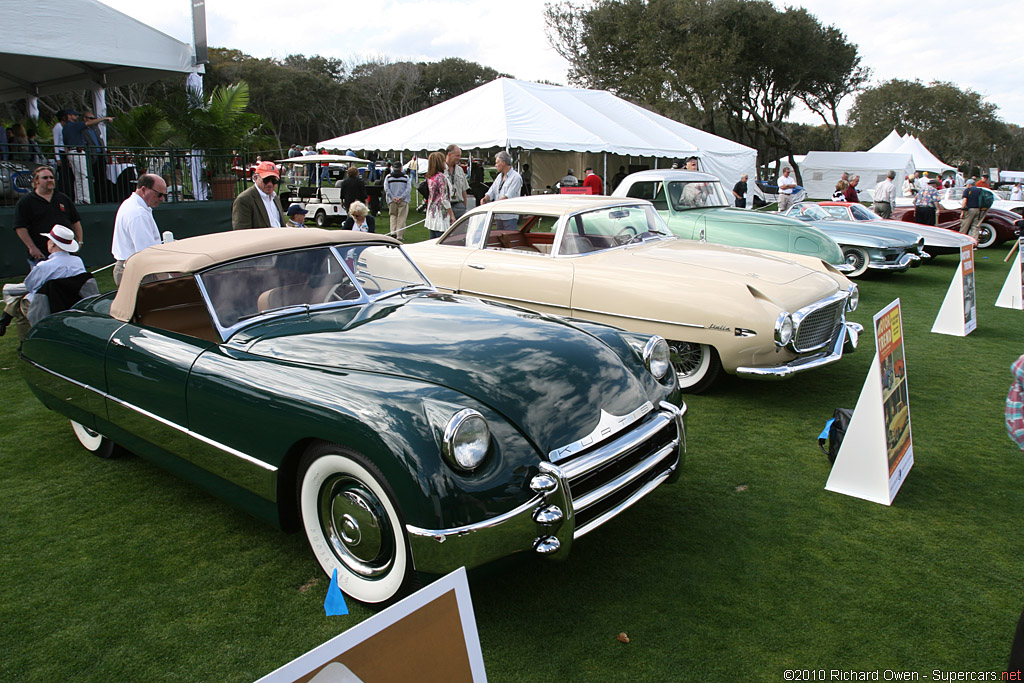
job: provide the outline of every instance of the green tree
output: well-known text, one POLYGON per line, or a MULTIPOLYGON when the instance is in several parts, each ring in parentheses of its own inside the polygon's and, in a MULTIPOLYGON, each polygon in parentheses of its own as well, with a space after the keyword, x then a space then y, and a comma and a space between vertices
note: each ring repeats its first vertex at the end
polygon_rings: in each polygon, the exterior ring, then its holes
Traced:
POLYGON ((953 165, 989 164, 994 162, 994 147, 996 139, 1005 131, 1005 125, 996 117, 996 105, 984 101, 981 95, 971 90, 964 90, 951 83, 935 81, 928 85, 915 81, 894 79, 867 89, 859 95, 849 113, 848 119, 861 146, 870 146, 882 139, 893 129, 916 136, 939 158, 953 165))

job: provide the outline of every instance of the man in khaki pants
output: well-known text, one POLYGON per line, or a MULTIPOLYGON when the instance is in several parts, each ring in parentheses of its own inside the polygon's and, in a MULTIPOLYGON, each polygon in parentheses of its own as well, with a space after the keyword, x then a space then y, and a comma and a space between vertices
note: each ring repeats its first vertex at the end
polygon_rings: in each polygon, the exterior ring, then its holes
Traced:
POLYGON ((384 184, 385 195, 389 210, 390 218, 390 234, 403 241, 409 207, 409 203, 411 196, 411 182, 409 176, 403 173, 400 162, 393 162, 392 170, 385 179, 384 184))

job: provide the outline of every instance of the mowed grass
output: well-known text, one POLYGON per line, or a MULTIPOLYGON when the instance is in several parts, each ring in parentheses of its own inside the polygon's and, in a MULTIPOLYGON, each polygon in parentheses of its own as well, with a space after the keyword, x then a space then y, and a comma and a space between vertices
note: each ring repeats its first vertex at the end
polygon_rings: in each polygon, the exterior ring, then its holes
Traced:
MULTIPOLYGON (((564 562, 549 562, 523 554, 469 573, 488 678, 497 681, 781 681, 786 669, 1002 671, 1024 596, 1024 457, 1006 436, 1002 415, 1011 362, 1023 351, 1024 313, 992 307, 1007 272, 1002 246, 978 256, 979 329, 965 339, 929 333, 958 262, 947 256, 902 275, 861 280, 861 306, 851 317, 867 328, 859 351, 831 367, 776 384, 728 378, 708 395, 689 397, 688 456, 681 478, 574 545, 564 562), (824 491, 830 468, 815 439, 835 407, 854 407, 872 357, 871 315, 897 297, 902 299, 915 463, 893 505, 888 507, 824 491)), ((351 600, 349 617, 324 617, 322 604, 327 584, 301 536, 284 534, 134 456, 103 462, 80 449, 65 419, 45 409, 29 392, 16 369, 17 340, 12 327, 0 343, 0 374, 5 396, 0 441, 0 681, 248 681, 258 678, 373 614, 351 600)))

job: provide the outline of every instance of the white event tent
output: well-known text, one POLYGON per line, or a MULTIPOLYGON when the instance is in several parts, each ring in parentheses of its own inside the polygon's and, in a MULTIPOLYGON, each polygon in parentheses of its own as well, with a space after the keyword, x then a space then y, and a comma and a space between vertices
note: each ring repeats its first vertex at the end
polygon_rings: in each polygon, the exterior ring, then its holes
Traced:
MULTIPOLYGON (((28 99, 27 109, 34 118, 36 97, 83 90, 101 90, 106 87, 159 79, 178 73, 182 75, 204 70, 195 64, 193 46, 179 41, 96 0, 35 0, 7 10, 8 19, 0 23, 0 101, 28 99)), ((103 102, 96 102, 97 115, 102 115, 103 102)))
POLYGON ((940 174, 947 171, 956 171, 955 167, 945 164, 927 149, 919 139, 909 134, 900 137, 894 129, 886 138, 868 151, 871 152, 911 154, 914 161, 915 170, 932 172, 940 174))
POLYGON ((604 91, 571 88, 500 78, 454 98, 401 119, 318 143, 317 148, 420 152, 441 149, 454 142, 465 150, 507 149, 522 163, 523 159, 517 150, 530 153, 535 188, 558 180, 575 157, 578 176, 585 162, 608 181, 620 165, 629 166, 633 159, 648 157, 654 167, 667 165, 670 159, 697 155, 702 169, 716 175, 730 187, 745 173, 755 178, 756 150, 669 119, 604 91), (561 153, 540 164, 538 152, 561 153))
POLYGON ((899 189, 904 177, 913 173, 915 169, 912 155, 908 153, 852 152, 825 152, 813 151, 808 153, 801 167, 803 184, 810 198, 826 198, 831 196, 843 172, 860 176, 858 187, 862 200, 870 197, 877 183, 882 181, 890 170, 895 171, 899 189))

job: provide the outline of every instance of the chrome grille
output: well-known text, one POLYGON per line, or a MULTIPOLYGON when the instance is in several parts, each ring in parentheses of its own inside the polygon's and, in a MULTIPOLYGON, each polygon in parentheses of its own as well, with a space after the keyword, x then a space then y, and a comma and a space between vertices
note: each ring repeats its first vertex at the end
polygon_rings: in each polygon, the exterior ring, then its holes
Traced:
POLYGON ((579 537, 610 517, 606 515, 649 483, 677 466, 682 450, 682 422, 662 410, 649 414, 630 429, 598 443, 559 464, 568 481, 576 527, 575 537, 579 537))
POLYGON ((816 307, 812 306, 801 310, 794 318, 796 328, 793 340, 793 349, 800 353, 816 350, 823 347, 833 340, 840 326, 846 302, 845 298, 816 307))

